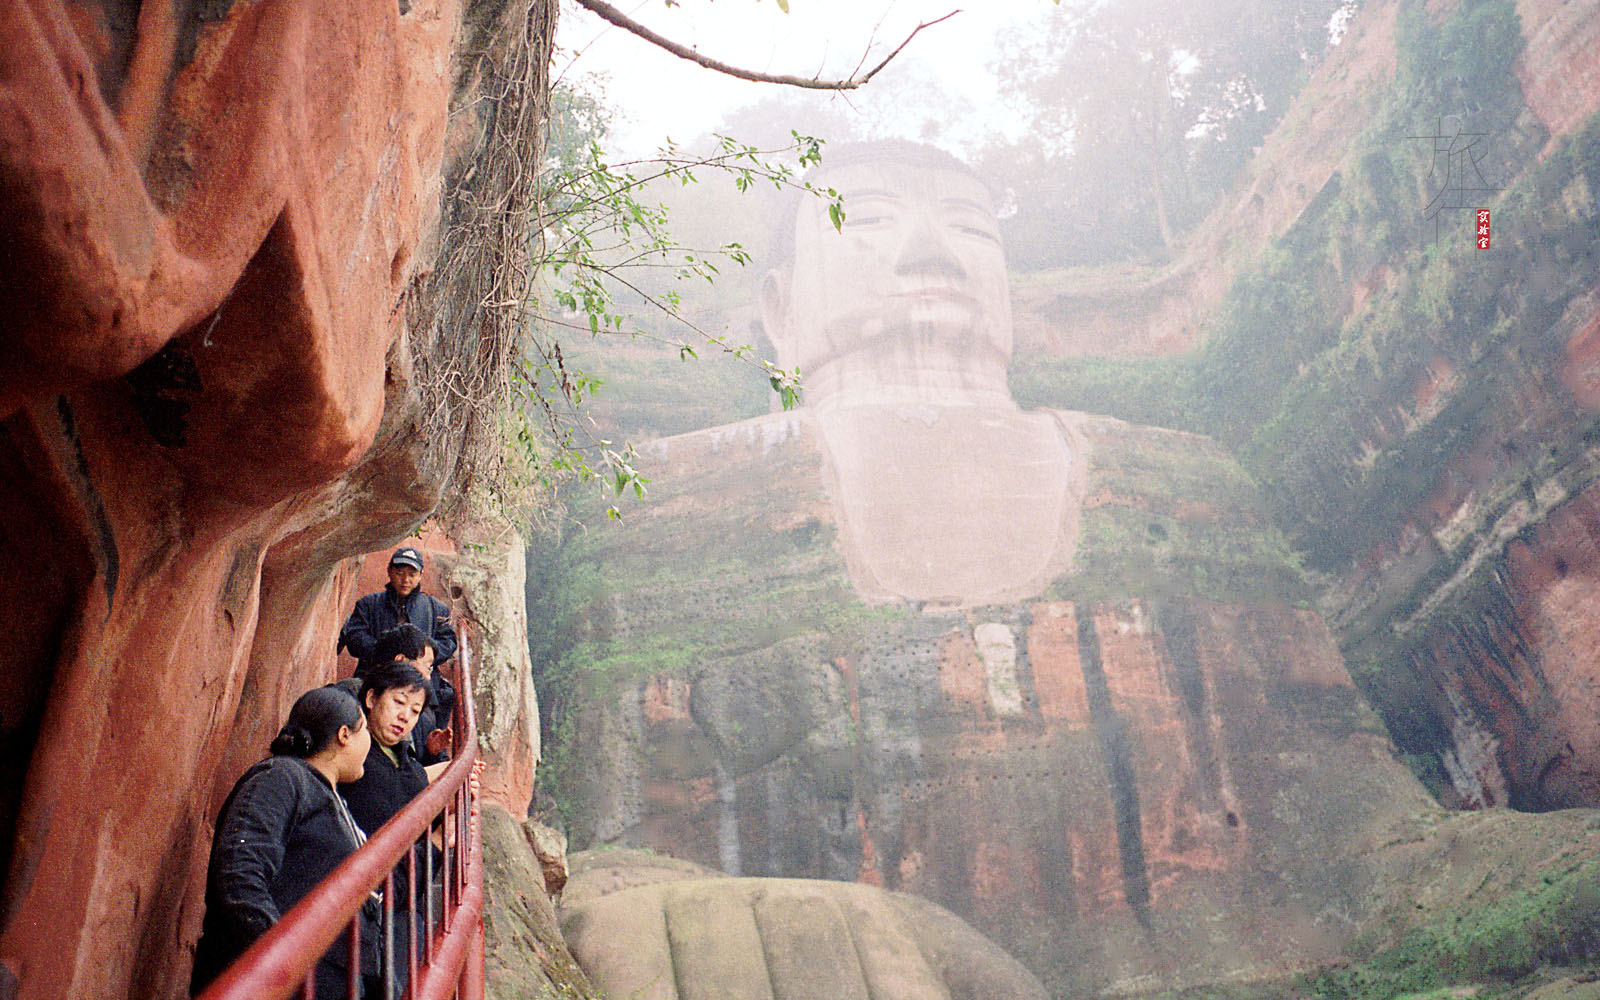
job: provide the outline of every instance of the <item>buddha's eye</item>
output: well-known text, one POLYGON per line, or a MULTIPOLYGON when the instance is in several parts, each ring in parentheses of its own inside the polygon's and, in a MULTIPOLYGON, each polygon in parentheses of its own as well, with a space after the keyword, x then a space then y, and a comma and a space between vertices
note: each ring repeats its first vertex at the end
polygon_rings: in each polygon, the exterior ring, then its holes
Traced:
POLYGON ((865 228, 885 224, 892 221, 892 217, 886 214, 879 213, 875 214, 864 213, 860 214, 854 214, 846 210, 843 228, 865 228))
POLYGON ((983 227, 956 223, 952 225, 953 229, 963 235, 972 237, 998 244, 999 240, 998 235, 989 229, 983 227))

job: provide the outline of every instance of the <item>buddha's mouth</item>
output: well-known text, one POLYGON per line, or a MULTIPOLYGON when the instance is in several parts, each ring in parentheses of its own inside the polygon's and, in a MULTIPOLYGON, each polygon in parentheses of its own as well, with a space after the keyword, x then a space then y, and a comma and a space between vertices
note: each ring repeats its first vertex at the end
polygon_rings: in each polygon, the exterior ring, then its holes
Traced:
POLYGON ((965 305, 975 305, 976 301, 972 296, 956 287, 948 285, 927 285, 901 290, 891 294, 890 299, 901 302, 916 303, 930 302, 951 303, 965 305))

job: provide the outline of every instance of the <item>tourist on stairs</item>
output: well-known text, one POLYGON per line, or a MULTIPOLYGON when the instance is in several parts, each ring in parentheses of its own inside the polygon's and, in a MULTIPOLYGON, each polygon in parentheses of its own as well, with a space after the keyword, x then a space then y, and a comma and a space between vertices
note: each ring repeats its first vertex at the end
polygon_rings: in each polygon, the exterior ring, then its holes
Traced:
MULTIPOLYGON (((192 987, 197 994, 363 843, 366 837, 334 788, 338 783, 355 781, 363 775, 371 734, 359 704, 344 691, 325 686, 305 693, 293 705, 287 721, 271 744, 271 756, 246 770, 226 799, 217 820, 208 869, 202 934, 196 950, 192 987)), ((349 942, 347 928, 315 966, 315 1000, 347 998, 349 942)), ((370 995, 378 974, 380 909, 375 893, 360 913, 362 996, 370 995)))
MULTIPOLYGON (((372 739, 363 771, 352 781, 338 787, 356 821, 370 837, 448 767, 447 761, 424 768, 410 737, 426 702, 426 680, 413 662, 400 660, 373 664, 362 681, 361 698, 372 739)), ((395 870, 393 916, 393 996, 403 992, 407 963, 406 945, 408 929, 413 926, 407 911, 410 897, 406 864, 402 861, 395 870)), ((417 844, 419 881, 416 908, 420 912, 425 903, 420 877, 427 840, 422 838, 417 844)))
POLYGON ((336 652, 348 649, 359 661, 371 658, 381 635, 400 624, 408 622, 419 628, 432 644, 439 664, 447 662, 457 651, 457 638, 450 622, 449 605, 421 591, 421 580, 424 563, 421 554, 414 547, 402 546, 393 553, 388 568, 389 581, 384 590, 360 598, 339 635, 336 652))
MULTIPOLYGON (((411 735, 419 758, 426 765, 438 763, 448 759, 452 750, 449 724, 457 696, 454 688, 443 672, 435 667, 435 651, 432 641, 418 628, 407 621, 380 635, 370 656, 358 662, 354 677, 362 680, 375 664, 397 660, 413 661, 427 682, 425 691, 428 700, 411 735)), ((359 696, 359 684, 355 693, 359 696)))

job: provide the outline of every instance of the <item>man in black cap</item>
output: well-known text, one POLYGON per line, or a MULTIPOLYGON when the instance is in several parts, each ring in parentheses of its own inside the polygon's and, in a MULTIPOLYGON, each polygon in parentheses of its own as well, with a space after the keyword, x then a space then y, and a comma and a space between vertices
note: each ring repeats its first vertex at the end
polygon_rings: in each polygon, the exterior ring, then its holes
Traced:
POLYGON ((347 649, 360 660, 367 660, 374 654, 380 637, 403 622, 415 625, 434 648, 434 665, 439 666, 454 656, 458 640, 450 621, 450 609, 446 604, 422 592, 420 586, 424 559, 414 547, 402 546, 393 553, 388 568, 389 581, 384 591, 367 595, 359 599, 339 635, 337 651, 347 649))

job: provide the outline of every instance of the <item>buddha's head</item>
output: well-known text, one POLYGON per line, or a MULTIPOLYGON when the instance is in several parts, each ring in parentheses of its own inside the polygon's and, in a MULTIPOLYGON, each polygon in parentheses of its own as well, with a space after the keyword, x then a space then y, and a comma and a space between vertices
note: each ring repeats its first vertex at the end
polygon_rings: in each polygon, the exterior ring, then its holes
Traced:
POLYGON ((779 238, 780 259, 763 284, 761 315, 781 365, 801 371, 812 404, 844 388, 908 387, 946 394, 963 390, 1004 392, 1012 344, 1012 322, 1005 261, 990 190, 969 169, 943 151, 907 142, 885 142, 831 149, 809 179, 818 187, 837 189, 845 200, 842 233, 833 228, 825 198, 803 197, 797 210, 790 240, 779 238))

